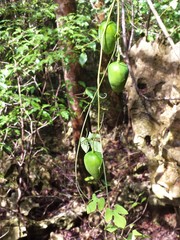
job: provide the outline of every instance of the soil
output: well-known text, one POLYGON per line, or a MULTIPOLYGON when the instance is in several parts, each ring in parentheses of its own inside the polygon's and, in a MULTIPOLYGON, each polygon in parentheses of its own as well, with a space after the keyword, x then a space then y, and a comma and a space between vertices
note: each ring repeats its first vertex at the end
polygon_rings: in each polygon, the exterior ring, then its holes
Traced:
MULTIPOLYGON (((176 209, 169 205, 154 205, 151 200, 153 196, 150 187, 149 175, 146 157, 133 145, 129 132, 125 137, 120 130, 118 134, 110 133, 105 135, 108 140, 104 140, 104 157, 107 174, 108 188, 108 197, 111 207, 118 203, 126 208, 129 213, 126 218, 128 227, 124 231, 118 230, 114 233, 110 233, 104 230, 105 225, 102 216, 97 212, 88 215, 85 210, 84 203, 81 198, 75 184, 74 163, 74 153, 71 151, 67 153, 67 149, 62 150, 61 153, 54 153, 50 155, 38 156, 36 163, 39 167, 33 170, 36 175, 32 181, 33 177, 29 174, 29 181, 26 181, 21 189, 21 199, 16 203, 17 210, 0 206, 0 215, 1 221, 5 220, 8 216, 16 215, 23 223, 26 227, 27 237, 25 233, 25 236, 18 239, 46 240, 50 239, 69 240, 77 239, 82 240, 126 239, 132 227, 145 236, 137 239, 168 240, 176 240, 180 239, 178 224, 176 217, 176 209), (27 201, 31 199, 30 203, 27 208, 27 214, 22 211, 22 203, 27 201), (61 221, 54 223, 50 221, 55 216, 60 214, 64 216, 61 221), (50 222, 43 228, 39 223, 48 220, 50 222), (69 215, 70 209, 77 213, 74 215, 69 215), (66 215, 71 219, 66 219, 66 215)), ((105 184, 101 181, 95 184, 89 184, 89 188, 99 196, 106 198, 105 184)), ((15 171, 11 174, 7 177, 14 179, 15 171)), ((9 193, 7 202, 10 203, 12 194, 9 193)), ((32 160, 30 163, 33 167, 35 165, 32 160)), ((84 199, 87 205, 89 199, 84 199)), ((4 230, 1 228, 1 236, 4 230)), ((5 187, 6 183, 1 187, 5 187)))

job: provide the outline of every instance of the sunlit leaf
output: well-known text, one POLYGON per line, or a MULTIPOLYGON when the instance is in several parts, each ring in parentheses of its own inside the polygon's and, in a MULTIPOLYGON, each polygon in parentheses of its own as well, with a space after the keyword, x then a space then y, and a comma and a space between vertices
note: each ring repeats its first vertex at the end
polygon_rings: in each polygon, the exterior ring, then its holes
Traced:
POLYGON ((126 225, 126 220, 124 216, 120 215, 116 212, 114 212, 114 220, 113 221, 115 225, 119 228, 120 228, 124 229, 126 225))
POLYGON ((81 66, 85 66, 84 65, 87 61, 87 54, 84 52, 82 52, 79 57, 79 64, 80 62, 81 66))
POLYGON ((101 211, 104 209, 105 205, 105 199, 102 197, 98 199, 98 210, 101 211))
POLYGON ((88 139, 84 137, 81 137, 80 141, 81 147, 86 154, 88 152, 90 147, 89 144, 88 139))
POLYGON ((125 208, 118 204, 117 203, 114 207, 114 211, 115 211, 120 214, 125 215, 129 214, 128 213, 128 212, 125 208))
POLYGON ((98 202, 98 198, 97 198, 96 194, 94 194, 92 195, 92 199, 96 204, 98 202))
POLYGON ((97 206, 95 201, 90 201, 92 202, 88 203, 87 208, 86 207, 87 214, 89 214, 95 211, 97 206))
POLYGON ((100 141, 100 136, 99 134, 95 134, 90 132, 88 136, 88 139, 92 149, 97 152, 101 153, 102 155, 103 151, 102 145, 100 141))
POLYGON ((60 114, 62 117, 63 118, 66 120, 69 120, 69 111, 68 111, 64 109, 62 109, 61 111, 60 109, 60 114))
POLYGON ((118 227, 111 224, 108 224, 105 229, 106 230, 111 233, 116 231, 118 228, 118 227))
POLYGON ((105 220, 107 223, 111 221, 113 216, 113 210, 109 208, 107 208, 105 212, 105 220))
POLYGON ((94 91, 92 91, 88 86, 85 90, 85 94, 90 98, 93 99, 94 95, 94 91))
POLYGON ((134 236, 138 237, 144 235, 135 229, 132 231, 133 236, 134 236))
POLYGON ((176 9, 178 4, 178 0, 174 0, 170 2, 169 5, 170 6, 175 10, 176 9))

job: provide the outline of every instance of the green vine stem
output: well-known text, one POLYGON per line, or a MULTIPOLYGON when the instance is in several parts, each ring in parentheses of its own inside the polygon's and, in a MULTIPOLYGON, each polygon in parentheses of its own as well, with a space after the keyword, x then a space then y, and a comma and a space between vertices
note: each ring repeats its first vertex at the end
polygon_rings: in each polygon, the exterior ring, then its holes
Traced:
MULTIPOLYGON (((98 93, 97 91, 98 102, 98 106, 97 121, 97 131, 99 134, 100 128, 100 107, 101 109, 100 100, 100 76, 101 70, 102 60, 103 52, 102 45, 101 43, 100 54, 98 69, 97 80, 97 85, 98 93)), ((114 5, 116 1, 117 0, 114 0, 111 6, 110 7, 109 13, 107 19, 105 27, 102 35, 102 39, 103 39, 106 29, 108 22, 112 13, 113 7, 114 9, 114 5)))
MULTIPOLYGON (((97 89, 91 101, 87 110, 81 131, 80 138, 81 140, 82 134, 84 131, 87 119, 89 114, 92 107, 92 105, 96 97, 97 95, 98 97, 98 125, 97 130, 99 133, 100 129, 100 91, 100 87, 105 77, 109 63, 110 63, 115 52, 113 51, 112 55, 106 68, 101 78, 100 77, 100 73, 102 61, 102 48, 101 46, 100 54, 98 70, 97 79, 97 89)), ((75 157, 75 181, 77 189, 83 201, 84 201, 84 198, 88 199, 88 198, 81 188, 78 181, 78 158, 80 147, 80 142, 79 140, 75 157)), ((103 166, 104 178, 106 186, 106 194, 108 198, 108 191, 106 174, 104 160, 103 162, 103 166)), ((108 22, 112 13, 116 0, 114 0, 111 6, 110 7, 108 16, 107 21, 108 22)), ((102 142, 101 139, 100 141, 102 142)), ((103 156, 103 153, 102 154, 103 156)))

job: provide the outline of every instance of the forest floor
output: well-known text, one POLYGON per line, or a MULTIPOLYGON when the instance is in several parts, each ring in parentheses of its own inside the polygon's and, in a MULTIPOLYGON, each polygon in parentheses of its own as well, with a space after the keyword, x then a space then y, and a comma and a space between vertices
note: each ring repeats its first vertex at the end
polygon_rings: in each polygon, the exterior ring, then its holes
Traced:
MULTIPOLYGON (((6 200, 9 207, 2 207, 2 199, 0 209, 0 237, 4 234, 4 228, 1 224, 7 219, 16 216, 26 228, 26 234, 22 237, 17 239, 40 240, 56 239, 59 240, 88 240, 125 239, 131 230, 129 226, 124 230, 117 230, 116 234, 105 231, 105 227, 103 218, 98 212, 87 215, 85 205, 76 187, 74 171, 74 153, 65 149, 58 154, 39 156, 30 162, 31 172, 34 166, 34 175, 30 177, 30 181, 24 181, 24 185, 21 189, 21 198, 15 205, 11 204, 11 210, 9 205, 12 201, 12 194, 9 193, 6 200)), ((110 205, 113 206, 118 203, 127 209, 129 213, 126 218, 128 225, 139 231, 144 234, 144 238, 141 237, 137 239, 167 240, 176 240, 180 239, 177 227, 176 212, 172 206, 167 206, 154 205, 153 196, 150 187, 150 183, 146 157, 133 146, 132 141, 126 138, 118 137, 112 138, 112 134, 106 136, 106 142, 104 148, 104 158, 106 167, 108 184, 108 197, 110 201, 110 205)), ((92 190, 99 196, 106 198, 106 192, 103 183, 90 185, 92 190)), ((9 174, 6 178, 8 178, 14 181, 15 169, 13 173, 9 174)), ((1 239, 7 240, 17 238, 9 238, 5 236, 1 239)), ((5 188, 6 183, 1 186, 5 188)), ((86 205, 89 201, 85 199, 86 205)), ((9 185, 11 180, 8 180, 9 185)))

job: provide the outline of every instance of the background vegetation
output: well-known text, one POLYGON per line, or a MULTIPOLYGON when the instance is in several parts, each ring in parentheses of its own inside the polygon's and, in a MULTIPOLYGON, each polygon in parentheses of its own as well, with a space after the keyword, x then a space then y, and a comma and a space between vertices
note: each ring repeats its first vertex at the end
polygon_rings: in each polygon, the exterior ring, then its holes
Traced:
MULTIPOLYGON (((1 170, 0 178, 5 180, 7 173, 8 167, 14 163, 20 166, 25 165, 30 163, 33 156, 40 152, 43 154, 51 152, 50 146, 45 144, 41 134, 43 129, 52 128, 58 123, 62 128, 68 124, 70 118, 74 117, 74 113, 69 107, 68 102, 73 100, 68 94, 63 75, 63 64, 67 65, 73 62, 79 62, 84 72, 83 78, 78 82, 81 93, 79 96, 79 103, 83 110, 86 110, 90 103, 97 88, 96 83, 96 79, 98 68, 100 45, 98 39, 98 29, 99 23, 98 16, 103 13, 107 17, 109 12, 109 8, 112 3, 112 0, 105 0, 104 5, 99 8, 95 8, 95 1, 77 0, 77 12, 62 17, 63 26, 57 29, 56 14, 57 5, 53 1, 45 0, 34 0, 28 1, 20 0, 18 1, 1 1, 0 6, 0 147, 1 161, 7 161, 7 168, 1 170), (75 55, 67 55, 67 47, 61 47, 69 41, 73 44, 73 51, 75 55)), ((126 19, 126 28, 130 46, 136 43, 142 36, 146 36, 148 41, 152 41, 159 36, 163 36, 161 30, 146 1, 129 0, 125 1, 126 19)), ((179 20, 180 12, 178 0, 165 0, 163 1, 154 1, 154 5, 172 38, 175 43, 179 41, 179 20)), ((115 10, 110 18, 115 20, 117 15, 115 10)), ((62 132, 58 132, 60 137, 62 132)), ((33 171, 32 168, 27 171, 33 171)), ((0 163, 2 167, 4 163, 0 163)))

